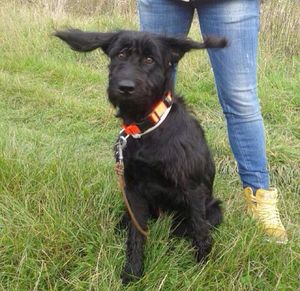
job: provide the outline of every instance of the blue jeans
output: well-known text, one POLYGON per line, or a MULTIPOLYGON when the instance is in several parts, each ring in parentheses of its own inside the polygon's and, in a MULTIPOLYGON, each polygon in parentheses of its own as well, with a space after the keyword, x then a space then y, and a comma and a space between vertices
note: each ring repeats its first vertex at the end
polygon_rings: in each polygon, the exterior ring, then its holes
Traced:
POLYGON ((229 41, 229 47, 217 50, 209 49, 208 53, 213 70, 218 97, 226 119, 230 145, 238 165, 239 174, 244 187, 250 186, 255 192, 258 188, 269 189, 269 174, 267 168, 264 127, 257 95, 257 51, 259 24, 259 0, 224 0, 214 1, 210 3, 193 5, 171 0, 138 0, 138 4, 141 30, 175 36, 188 35, 195 9, 198 15, 202 35, 225 36, 229 41))

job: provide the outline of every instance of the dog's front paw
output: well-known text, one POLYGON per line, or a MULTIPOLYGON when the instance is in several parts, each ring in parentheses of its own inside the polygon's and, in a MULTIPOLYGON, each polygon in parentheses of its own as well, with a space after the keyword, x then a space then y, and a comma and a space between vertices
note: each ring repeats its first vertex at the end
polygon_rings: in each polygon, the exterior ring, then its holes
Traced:
POLYGON ((126 265, 121 275, 121 279, 123 284, 126 285, 131 282, 137 280, 142 276, 143 270, 142 268, 135 268, 131 267, 128 265, 126 265))
POLYGON ((136 278, 133 276, 124 271, 123 271, 121 275, 122 284, 125 285, 126 285, 135 280, 136 278))

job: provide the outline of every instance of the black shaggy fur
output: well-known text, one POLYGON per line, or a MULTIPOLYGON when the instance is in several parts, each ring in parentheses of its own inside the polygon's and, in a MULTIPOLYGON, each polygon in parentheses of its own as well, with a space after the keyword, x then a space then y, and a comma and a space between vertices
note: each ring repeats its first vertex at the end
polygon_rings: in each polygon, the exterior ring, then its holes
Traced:
MULTIPOLYGON (((108 94, 110 102, 118 109, 117 116, 122 119, 125 124, 137 123, 141 121, 152 111, 153 107, 164 95, 168 91, 172 91, 174 103, 166 120, 155 130, 139 139, 129 138, 124 154, 126 193, 132 209, 140 225, 146 230, 148 218, 157 217, 158 209, 165 211, 171 211, 175 214, 172 229, 176 235, 190 237, 196 250, 196 257, 197 261, 205 260, 212 247, 211 228, 219 224, 222 219, 222 215, 218 200, 214 199, 212 195, 215 167, 201 127, 196 119, 186 108, 182 99, 174 93, 173 87, 172 66, 177 63, 184 54, 192 49, 213 48, 217 49, 226 46, 226 40, 218 38, 206 38, 202 44, 185 38, 172 38, 143 32, 123 31, 110 33, 88 32, 83 32, 79 30, 56 31, 56 36, 68 43, 72 49, 85 52, 100 48, 110 57, 108 94)), ((129 220, 128 224, 127 257, 122 277, 124 284, 143 274, 143 247, 145 238, 129 220)))

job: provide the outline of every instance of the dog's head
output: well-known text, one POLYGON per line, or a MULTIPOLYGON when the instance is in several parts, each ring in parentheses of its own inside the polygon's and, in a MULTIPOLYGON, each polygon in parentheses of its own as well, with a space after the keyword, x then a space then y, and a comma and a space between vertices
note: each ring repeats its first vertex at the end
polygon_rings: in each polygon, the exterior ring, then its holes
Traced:
POLYGON ((56 32, 55 35, 67 43, 74 50, 82 52, 86 52, 101 48, 104 53, 108 55, 111 61, 109 67, 109 79, 108 94, 110 102, 121 110, 121 115, 131 115, 135 117, 136 121, 144 116, 158 99, 161 99, 165 92, 171 90, 172 86, 172 66, 180 61, 185 53, 193 49, 216 48, 221 48, 226 46, 226 40, 222 38, 209 37, 205 38, 203 44, 186 38, 175 38, 144 32, 128 31, 110 32, 106 33, 96 32, 85 32, 78 30, 72 29, 70 30, 56 32))

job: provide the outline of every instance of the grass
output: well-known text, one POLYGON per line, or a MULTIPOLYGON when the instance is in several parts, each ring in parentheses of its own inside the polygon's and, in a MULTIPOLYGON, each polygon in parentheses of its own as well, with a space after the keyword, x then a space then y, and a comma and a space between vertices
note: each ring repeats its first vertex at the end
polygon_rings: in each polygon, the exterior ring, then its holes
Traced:
MULTIPOLYGON (((104 15, 91 17, 67 14, 57 16, 33 6, 2 2, 0 8, 0 218, 0 288, 4 290, 123 290, 119 278, 124 260, 124 248, 125 234, 114 234, 114 227, 120 216, 123 206, 113 170, 112 146, 120 126, 106 98, 107 60, 101 53, 77 54, 52 37, 51 32, 56 28, 70 25, 86 29, 109 30, 121 27, 137 28, 136 19, 119 16, 104 15)), ((280 50, 280 44, 273 50, 269 49, 262 30, 261 54, 259 60, 259 90, 267 137, 267 146, 272 182, 280 191, 280 209, 283 221, 287 228, 290 240, 287 245, 277 245, 265 241, 262 232, 244 213, 244 203, 234 161, 227 143, 225 125, 214 89, 213 79, 205 52, 193 53, 186 57, 180 67, 177 89, 185 95, 188 103, 196 112, 204 127, 216 161, 217 175, 215 186, 216 195, 224 201, 225 221, 218 231, 214 233, 215 244, 207 264, 200 266, 195 263, 191 247, 186 241, 168 238, 170 218, 165 218, 151 225, 151 236, 146 245, 145 254, 145 276, 139 281, 129 286, 129 290, 299 290, 300 250, 300 201, 300 110, 299 55, 290 50, 286 54, 280 50)), ((197 29, 195 25, 190 34, 197 39, 197 29)))

